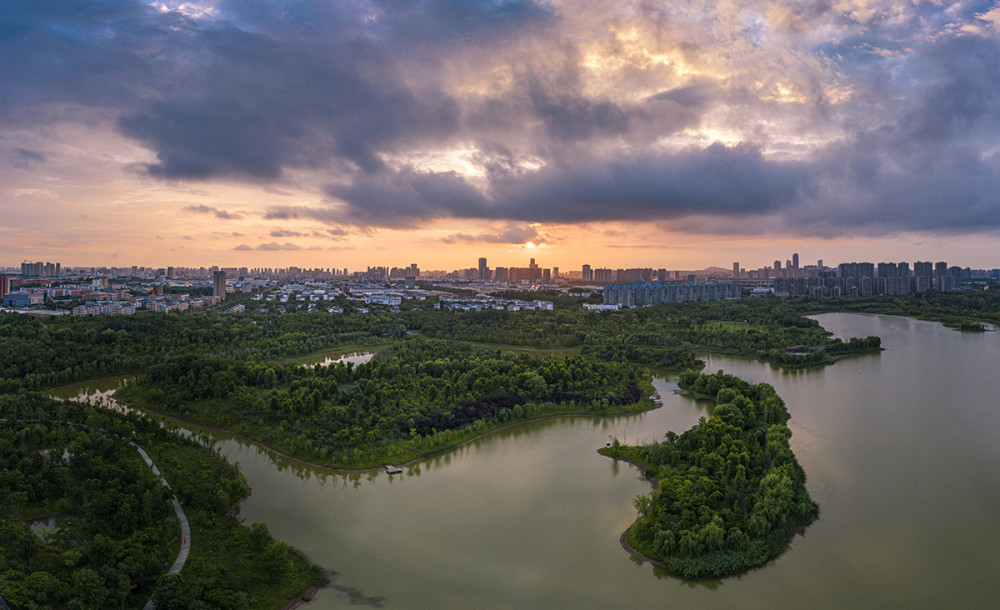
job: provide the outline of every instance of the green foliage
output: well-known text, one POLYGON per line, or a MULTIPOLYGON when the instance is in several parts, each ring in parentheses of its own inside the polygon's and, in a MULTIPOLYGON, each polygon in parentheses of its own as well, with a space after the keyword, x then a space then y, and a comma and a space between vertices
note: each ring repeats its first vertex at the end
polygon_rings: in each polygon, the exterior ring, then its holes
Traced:
POLYGON ((47 399, 33 394, 0 396, 0 418, 17 421, 0 422, 0 551, 0 593, 13 608, 95 608, 142 607, 152 594, 167 607, 202 608, 274 608, 323 577, 282 542, 273 540, 265 528, 245 529, 231 512, 234 503, 248 492, 245 478, 208 449, 175 434, 144 417, 47 399), (148 452, 165 478, 172 484, 195 533, 191 553, 183 571, 183 595, 170 602, 174 577, 161 578, 175 559, 181 530, 169 494, 128 441, 133 439, 148 452), (28 524, 53 523, 43 534, 35 535, 28 524), (252 549, 263 548, 258 557, 252 549))
POLYGON ((714 577, 740 572, 761 565, 778 553, 794 531, 815 519, 819 509, 805 490, 805 476, 789 446, 788 412, 770 384, 753 385, 726 374, 705 375, 689 370, 681 375, 679 385, 697 396, 713 398, 717 404, 712 416, 681 435, 669 434, 664 442, 644 447, 613 446, 604 450, 607 455, 629 459, 645 466, 658 482, 652 495, 634 502, 641 515, 630 531, 629 543, 648 556, 664 563, 672 571, 687 578, 714 577))
POLYGON ((553 412, 604 413, 631 411, 650 406, 647 397, 652 390, 642 370, 636 365, 580 356, 544 359, 525 354, 516 355, 417 337, 393 345, 371 361, 356 367, 346 364, 312 368, 274 363, 259 363, 193 356, 177 358, 151 367, 143 379, 119 392, 130 403, 231 428, 301 458, 339 466, 378 465, 407 451, 414 457, 441 449, 469 432, 481 433, 492 427, 553 412))
POLYGON ((380 313, 337 316, 324 313, 304 313, 292 315, 229 314, 193 310, 169 315, 151 312, 125 316, 56 316, 44 318, 0 312, 0 393, 22 390, 41 390, 76 381, 118 374, 141 372, 151 365, 173 358, 195 354, 240 360, 274 360, 358 342, 380 342, 400 334, 400 320, 392 314, 380 313))
POLYGON ((993 290, 948 292, 932 291, 907 295, 884 295, 865 297, 804 297, 787 300, 789 307, 801 313, 816 313, 836 311, 898 315, 941 322, 950 327, 965 331, 980 332, 985 329, 978 322, 1000 325, 1000 293, 993 284, 993 290))
MULTIPOLYGON (((36 421, 0 423, 0 488, 4 489, 5 500, 0 507, 0 547, 7 550, 0 557, 0 571, 3 575, 0 592, 13 607, 77 607, 81 608, 141 606, 150 592, 150 587, 170 563, 179 525, 169 503, 169 494, 130 445, 97 428, 36 421), (29 522, 50 522, 54 524, 45 535, 36 536, 28 527, 29 522)), ((21 414, 33 417, 45 412, 83 424, 88 421, 51 402, 21 399, 21 414)), ((9 418, 11 397, 3 397, 1 411, 9 418)))
MULTIPOLYGON (((391 342, 414 330, 433 338, 488 344, 542 348, 578 348, 602 358, 679 371, 698 364, 693 355, 698 350, 754 356, 790 365, 804 362, 784 357, 784 348, 791 345, 832 345, 836 343, 817 323, 800 315, 803 311, 839 309, 841 301, 746 299, 736 301, 681 303, 616 312, 592 312, 562 306, 554 311, 442 311, 413 306, 397 314, 376 309, 363 315, 347 304, 348 314, 332 315, 322 312, 224 314, 218 311, 189 311, 167 315, 145 311, 132 316, 55 317, 43 318, 0 312, 0 392, 43 389, 82 380, 111 375, 142 372, 150 366, 171 359, 197 355, 244 361, 270 361, 329 349, 346 344, 391 342)), ((1000 303, 995 297, 984 296, 956 301, 963 312, 980 305, 986 311, 1000 312, 1000 303)), ((994 319, 997 315, 984 313, 981 319, 994 319)))
POLYGON ((834 347, 842 342, 833 338, 814 321, 805 317, 785 300, 769 299, 742 299, 731 301, 675 303, 615 312, 594 312, 571 310, 510 312, 504 311, 440 312, 436 315, 414 312, 409 313, 409 327, 431 337, 491 344, 523 345, 541 348, 580 347, 582 353, 613 361, 624 361, 665 370, 680 370, 701 366, 694 354, 698 351, 746 355, 789 366, 825 364, 833 361, 831 350, 804 357, 786 354, 786 347, 797 345, 834 347))

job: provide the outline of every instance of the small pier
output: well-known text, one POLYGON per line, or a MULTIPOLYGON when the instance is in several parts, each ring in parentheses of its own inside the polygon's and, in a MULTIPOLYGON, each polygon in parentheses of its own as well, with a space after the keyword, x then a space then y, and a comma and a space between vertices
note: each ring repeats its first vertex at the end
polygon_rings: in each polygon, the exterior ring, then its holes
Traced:
POLYGON ((403 469, 399 467, 387 463, 384 467, 387 474, 403 474, 403 469))

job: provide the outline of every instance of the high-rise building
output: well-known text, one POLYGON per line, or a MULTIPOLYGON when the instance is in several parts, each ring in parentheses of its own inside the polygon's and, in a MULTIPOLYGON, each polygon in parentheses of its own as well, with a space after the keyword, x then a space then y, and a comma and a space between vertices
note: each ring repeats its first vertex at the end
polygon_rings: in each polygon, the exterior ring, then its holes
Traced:
POLYGON ((798 253, 793 253, 792 259, 792 263, 791 267, 794 269, 798 269, 799 267, 799 257, 798 253))
POLYGON ((582 267, 582 281, 589 282, 593 281, 593 274, 591 266, 588 264, 584 264, 582 267))
POLYGON ((734 262, 733 265, 733 275, 734 279, 738 279, 740 276, 740 266, 739 262, 734 262))
POLYGON ((0 275, 0 302, 10 291, 9 278, 5 275, 0 275))
POLYGON ((485 280, 489 279, 487 276, 487 260, 484 256, 478 259, 478 264, 479 280, 485 280))
POLYGON ((936 286, 937 290, 942 292, 948 290, 947 284, 948 272, 948 267, 946 262, 936 262, 934 268, 934 273, 936 286))
POLYGON ((226 299, 226 272, 221 270, 217 271, 214 271, 212 275, 213 281, 213 296, 222 299, 226 299))

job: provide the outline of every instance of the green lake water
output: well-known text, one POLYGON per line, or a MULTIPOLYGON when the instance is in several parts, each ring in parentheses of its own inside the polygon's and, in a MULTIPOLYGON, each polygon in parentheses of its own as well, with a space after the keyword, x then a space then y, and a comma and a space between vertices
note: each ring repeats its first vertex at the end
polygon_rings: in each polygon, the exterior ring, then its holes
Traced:
POLYGON ((885 352, 851 357, 819 369, 785 371, 755 360, 707 356, 707 373, 721 369, 754 382, 771 382, 791 412, 792 446, 808 476, 807 487, 822 511, 819 519, 794 539, 783 554, 764 568, 724 580, 687 582, 631 558, 620 546, 618 536, 636 517, 631 498, 652 489, 635 468, 596 453, 613 436, 629 443, 653 441, 671 430, 681 432, 711 413, 708 405, 678 394, 672 377, 654 380, 664 406, 644 414, 615 418, 564 417, 531 423, 491 435, 448 453, 406 468, 403 476, 372 473, 345 476, 289 462, 221 434, 214 435, 220 452, 241 467, 255 493, 240 508, 246 522, 261 521, 311 560, 338 575, 306 608, 341 608, 363 600, 403 608, 992 608, 1000 569, 1000 333, 963 334, 933 323, 897 317, 828 313, 815 318, 839 337, 880 335, 885 352))

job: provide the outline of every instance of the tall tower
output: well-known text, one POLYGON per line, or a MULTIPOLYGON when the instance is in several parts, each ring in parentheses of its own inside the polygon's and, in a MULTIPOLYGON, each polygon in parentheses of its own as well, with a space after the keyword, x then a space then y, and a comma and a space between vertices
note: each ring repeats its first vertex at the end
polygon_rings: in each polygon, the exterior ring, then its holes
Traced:
POLYGON ((733 278, 735 279, 739 279, 740 275, 740 266, 739 262, 734 262, 733 265, 733 278))
POLYGON ((213 271, 213 296, 222 299, 226 299, 226 274, 224 270, 213 271))
POLYGON ((479 280, 483 280, 488 279, 486 276, 487 264, 487 260, 485 257, 481 257, 478 261, 479 280))
POLYGON ((934 267, 934 271, 936 286, 937 290, 943 292, 948 290, 947 283, 947 279, 948 273, 947 269, 948 267, 946 262, 937 262, 934 267))
POLYGON ((792 268, 794 269, 798 269, 799 267, 799 257, 798 253, 793 253, 792 262, 792 268))

